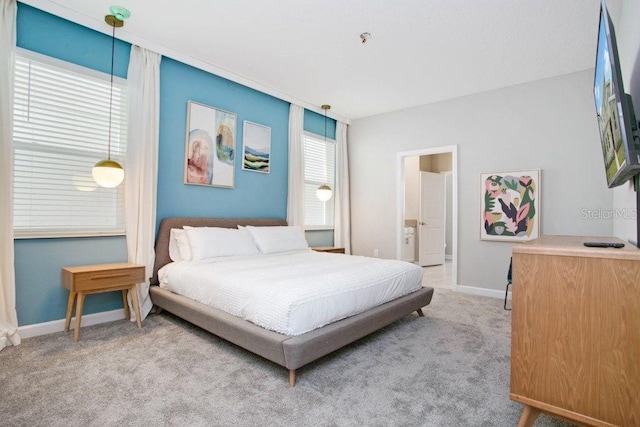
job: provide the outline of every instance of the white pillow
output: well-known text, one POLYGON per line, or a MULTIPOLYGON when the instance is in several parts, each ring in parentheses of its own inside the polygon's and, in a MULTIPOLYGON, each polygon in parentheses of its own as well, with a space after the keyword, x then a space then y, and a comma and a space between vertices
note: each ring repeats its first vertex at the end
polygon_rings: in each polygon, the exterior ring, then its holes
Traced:
POLYGON ((170 229, 169 255, 171 260, 176 262, 181 261, 189 261, 192 257, 188 239, 186 233, 185 229, 170 229))
POLYGON ((269 226, 261 227, 247 226, 246 229, 251 235, 261 253, 265 254, 286 252, 309 249, 308 244, 304 236, 303 229, 299 226, 269 226))
POLYGON ((230 256, 253 255, 259 254, 258 250, 251 236, 244 230, 227 228, 207 227, 194 227, 184 226, 191 251, 191 260, 198 260, 219 257, 230 256))
POLYGON ((169 256, 171 260, 175 262, 182 261, 181 255, 178 246, 176 234, 185 230, 175 229, 172 228, 170 231, 169 252, 169 256))
POLYGON ((177 235, 177 240, 178 246, 182 260, 183 261, 188 261, 192 260, 192 254, 190 244, 185 230, 184 229, 179 233, 177 235))

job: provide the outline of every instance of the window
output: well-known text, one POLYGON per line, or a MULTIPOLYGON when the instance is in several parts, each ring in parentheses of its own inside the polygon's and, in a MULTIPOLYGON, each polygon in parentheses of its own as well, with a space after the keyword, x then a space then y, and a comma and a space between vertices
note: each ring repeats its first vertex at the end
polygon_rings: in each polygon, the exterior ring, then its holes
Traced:
POLYGON ((319 200, 316 195, 316 191, 319 186, 325 184, 335 190, 335 167, 336 145, 334 140, 326 140, 322 137, 306 133, 303 135, 304 151, 305 192, 304 196, 305 224, 305 229, 332 229, 334 224, 334 197, 325 202, 319 200))
MULTIPOLYGON (((110 75, 19 49, 16 59, 14 113, 14 233, 16 237, 55 237, 124 234, 124 185, 111 189, 99 187, 92 179, 91 172, 96 162, 107 158, 109 118, 110 75)), ((126 151, 126 80, 114 78, 111 138, 111 158, 123 164, 126 151)))

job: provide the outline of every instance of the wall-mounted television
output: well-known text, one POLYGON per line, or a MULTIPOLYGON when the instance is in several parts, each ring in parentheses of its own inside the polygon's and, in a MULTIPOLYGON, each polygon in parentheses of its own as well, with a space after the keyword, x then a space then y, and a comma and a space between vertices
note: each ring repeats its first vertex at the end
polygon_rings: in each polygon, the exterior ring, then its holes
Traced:
POLYGON ((623 83, 614 29, 605 4, 603 0, 600 9, 600 19, 594 81, 594 97, 605 167, 607 183, 610 188, 623 184, 640 172, 640 137, 632 103, 631 96, 624 92, 623 83))

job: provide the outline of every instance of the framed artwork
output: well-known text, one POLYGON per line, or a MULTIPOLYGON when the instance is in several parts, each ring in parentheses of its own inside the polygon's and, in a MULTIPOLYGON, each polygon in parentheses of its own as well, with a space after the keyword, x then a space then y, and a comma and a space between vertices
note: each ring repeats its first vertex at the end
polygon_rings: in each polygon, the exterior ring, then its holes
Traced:
POLYGON ((265 173, 270 173, 271 128, 266 126, 248 121, 243 121, 243 160, 242 169, 244 170, 265 173))
POLYGON ((185 184, 191 184, 230 188, 234 187, 235 158, 236 144, 236 125, 237 119, 236 114, 194 102, 189 100, 187 108, 187 120, 185 150, 185 167, 184 180, 185 184))
POLYGON ((531 240, 540 236, 540 201, 541 173, 540 169, 518 171, 487 173, 481 174, 481 240, 508 241, 514 242, 531 240))

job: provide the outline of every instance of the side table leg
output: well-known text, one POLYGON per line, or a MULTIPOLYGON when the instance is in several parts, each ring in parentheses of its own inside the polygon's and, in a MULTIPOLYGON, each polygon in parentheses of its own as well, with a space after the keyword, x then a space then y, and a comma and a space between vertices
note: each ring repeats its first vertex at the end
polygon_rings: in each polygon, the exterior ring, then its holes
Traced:
POLYGON ((130 312, 128 303, 127 294, 128 291, 125 289, 122 290, 123 303, 125 320, 130 320, 130 312))
POLYGON ((130 288, 129 292, 131 293, 132 298, 132 302, 136 316, 136 319, 138 328, 142 328, 140 309, 138 301, 138 297, 136 285, 134 285, 130 288))
POLYGON ((77 293, 73 291, 70 291, 67 308, 65 322, 64 332, 67 333, 69 332, 71 319, 74 305, 77 293))
POLYGON ((531 427, 534 423, 541 411, 539 409, 532 407, 528 405, 524 405, 523 411, 519 421, 517 427, 531 427))
POLYGON ((78 342, 81 323, 81 318, 83 309, 83 305, 85 296, 84 292, 78 292, 77 298, 76 311, 76 318, 73 342, 78 342))

